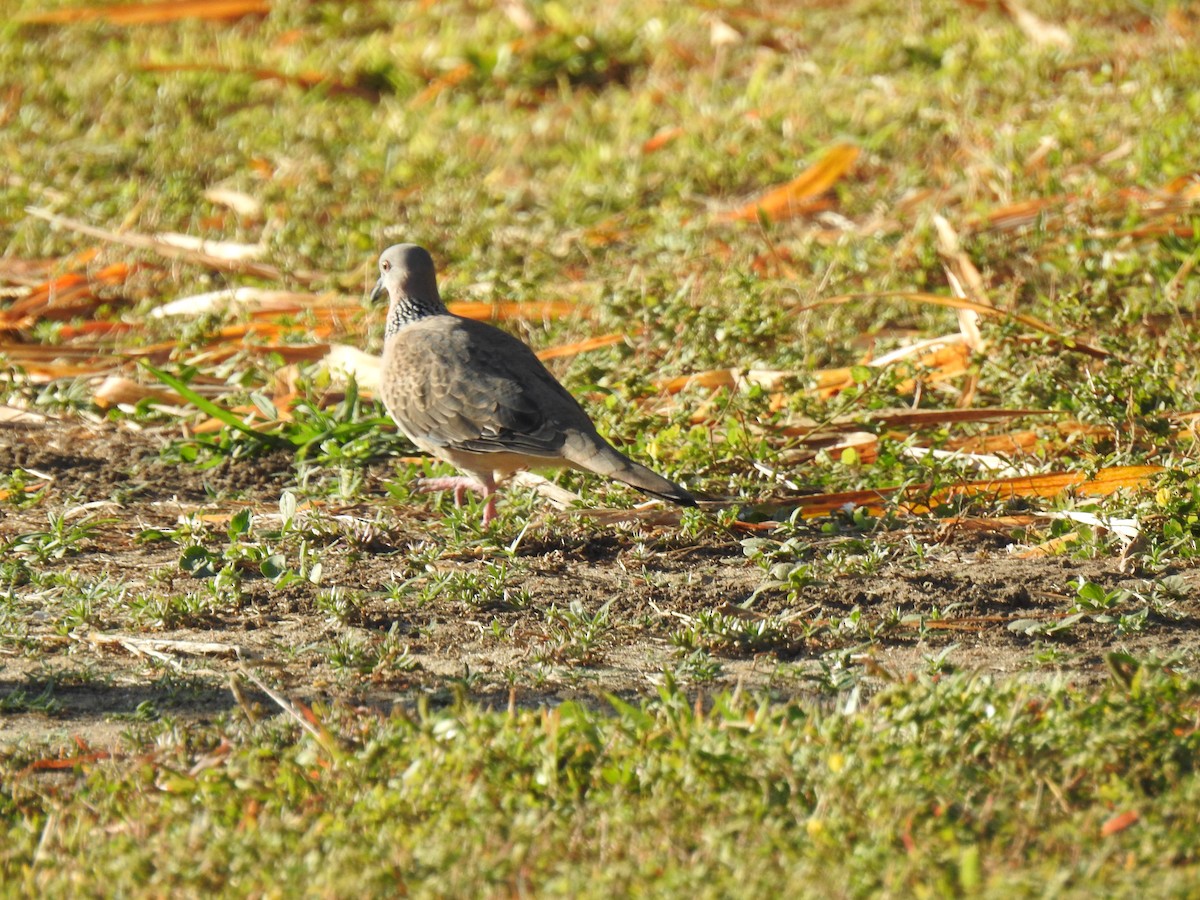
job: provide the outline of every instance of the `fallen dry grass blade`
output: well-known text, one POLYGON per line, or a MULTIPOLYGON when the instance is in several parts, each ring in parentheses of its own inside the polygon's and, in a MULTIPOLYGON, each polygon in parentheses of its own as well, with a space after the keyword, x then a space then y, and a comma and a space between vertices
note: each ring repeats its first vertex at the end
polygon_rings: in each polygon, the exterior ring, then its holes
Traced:
MULTIPOLYGON (((884 368, 904 361, 910 365, 914 376, 898 382, 894 388, 900 393, 909 394, 916 390, 918 383, 935 383, 944 382, 968 372, 970 368, 970 349, 964 336, 960 333, 923 340, 898 348, 865 364, 871 368, 884 368)), ((854 367, 842 367, 834 369, 819 370, 811 374, 816 382, 812 392, 825 400, 856 385, 854 367)))
POLYGON ((872 432, 860 431, 851 431, 832 434, 816 432, 799 437, 802 447, 781 452, 780 461, 792 465, 802 463, 814 458, 822 451, 834 458, 845 455, 846 451, 852 451, 858 464, 869 465, 877 461, 879 437, 872 432))
POLYGON ((1073 41, 1070 35, 1064 28, 1044 20, 1032 13, 1016 0, 1000 0, 999 5, 1013 20, 1020 29, 1029 39, 1031 43, 1037 46, 1050 46, 1065 50, 1071 49, 1073 41))
POLYGON ((23 14, 16 17, 17 22, 28 24, 63 24, 99 20, 122 25, 153 24, 192 18, 210 20, 232 20, 251 15, 267 15, 270 10, 269 0, 160 0, 147 3, 102 5, 23 14))
POLYGON ((152 239, 180 249, 198 252, 211 257, 231 262, 237 262, 258 259, 265 252, 264 245, 236 242, 211 240, 174 232, 163 232, 148 236, 152 239))
POLYGON ((918 429, 957 424, 996 421, 1034 416, 1053 416, 1066 415, 1063 411, 1039 409, 976 408, 972 409, 888 410, 868 411, 845 420, 855 426, 862 421, 877 423, 886 427, 918 429))
POLYGON ((558 509, 565 510, 580 506, 583 502, 583 498, 579 494, 558 486, 544 477, 530 471, 519 471, 510 478, 512 485, 531 489, 558 509))
POLYGON ((847 294, 824 298, 802 306, 792 307, 791 314, 797 315, 826 306, 873 300, 895 300, 918 304, 941 306, 956 309, 967 309, 978 313, 983 317, 1017 322, 1048 336, 1064 349, 1077 351, 1099 359, 1121 358, 1106 350, 1086 344, 1065 335, 1047 323, 1029 315, 1003 310, 965 298, 906 291, 887 291, 857 294, 847 294))
MULTIPOLYGON (((163 257, 182 260, 226 272, 233 272, 273 281, 285 281, 283 273, 275 266, 243 259, 229 259, 197 249, 182 247, 156 236, 129 232, 119 232, 94 226, 35 207, 27 207, 26 212, 30 215, 74 232, 118 244, 151 251, 163 257)), ((289 274, 289 279, 305 283, 315 281, 319 276, 313 273, 298 272, 289 274)))
POLYGON ((1015 464, 1008 460, 993 454, 972 453, 958 450, 948 450, 915 446, 901 448, 900 455, 914 459, 933 459, 957 462, 968 465, 993 476, 1021 476, 1030 474, 1034 464, 1015 464))
POLYGON ((263 289, 243 286, 236 288, 210 292, 179 298, 154 309, 149 313, 153 319, 174 316, 195 316, 224 311, 234 307, 250 310, 276 313, 295 313, 305 308, 317 299, 313 294, 263 289))
POLYGON ((282 710, 312 736, 319 746, 327 752, 331 759, 336 761, 340 754, 333 738, 315 719, 311 714, 305 715, 298 706, 283 695, 270 687, 249 668, 243 665, 239 674, 251 682, 268 696, 282 710))
POLYGON ((10 424, 25 425, 43 424, 50 420, 47 416, 33 411, 0 404, 0 425, 10 424))
POLYGON ((998 231, 1013 231, 1032 226, 1049 210, 1062 207, 1079 198, 1064 195, 1029 199, 1007 204, 988 212, 984 220, 986 226, 982 223, 976 223, 976 229, 984 227, 998 231))
MULTIPOLYGON (((962 249, 960 238, 947 219, 940 215, 935 215, 933 219, 938 236, 938 248, 949 283, 956 296, 991 306, 982 277, 974 264, 962 249)), ((959 308, 957 313, 961 333, 972 352, 981 352, 985 344, 979 328, 980 314, 973 310, 959 308)))
POLYGON ((259 221, 262 217, 262 203, 256 198, 244 192, 220 186, 215 186, 204 191, 203 196, 212 203, 226 207, 234 211, 245 221, 259 221))
POLYGON ((146 650, 167 651, 192 655, 232 657, 238 659, 252 658, 256 655, 249 653, 237 645, 224 643, 194 641, 190 640, 134 637, 128 635, 96 633, 87 635, 86 640, 90 643, 102 646, 122 646, 134 652, 142 652, 146 650))
POLYGON ((307 90, 321 88, 330 95, 350 95, 372 100, 379 100, 379 91, 343 82, 321 72, 309 71, 290 74, 274 70, 257 68, 241 68, 213 62, 209 63, 143 63, 138 66, 140 70, 152 73, 209 73, 241 76, 257 81, 270 81, 299 87, 307 90))
POLYGON ((321 368, 344 379, 353 376, 361 394, 368 396, 374 394, 378 389, 381 380, 382 360, 378 355, 369 354, 351 345, 333 344, 329 348, 321 362, 321 368))

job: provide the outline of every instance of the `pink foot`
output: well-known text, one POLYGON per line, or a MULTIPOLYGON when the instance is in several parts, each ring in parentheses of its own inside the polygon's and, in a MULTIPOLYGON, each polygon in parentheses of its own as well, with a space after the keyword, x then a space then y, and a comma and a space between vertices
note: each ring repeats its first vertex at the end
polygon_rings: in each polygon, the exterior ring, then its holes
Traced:
POLYGON ((478 494, 482 497, 486 497, 489 493, 485 485, 475 479, 462 476, 455 476, 451 477, 423 478, 417 480, 417 492, 426 493, 448 490, 453 491, 455 506, 460 508, 468 490, 478 494))
POLYGON ((490 479, 486 482, 463 476, 427 478, 418 479, 416 490, 422 493, 450 490, 453 494, 456 507, 461 507, 467 491, 475 493, 486 500, 482 513, 482 526, 485 530, 497 516, 495 501, 495 485, 490 479))

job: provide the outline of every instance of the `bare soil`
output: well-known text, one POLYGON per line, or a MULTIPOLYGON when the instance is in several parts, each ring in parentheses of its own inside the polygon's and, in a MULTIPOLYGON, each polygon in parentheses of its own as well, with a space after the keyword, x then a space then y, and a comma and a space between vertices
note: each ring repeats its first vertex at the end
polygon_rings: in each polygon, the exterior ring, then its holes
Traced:
MULTIPOLYGON (((675 527, 638 524, 599 525, 580 515, 541 511, 511 558, 502 550, 518 533, 454 542, 441 507, 430 497, 397 506, 384 489, 399 464, 386 461, 370 467, 361 505, 323 508, 346 525, 346 535, 319 548, 324 571, 319 587, 303 581, 280 588, 252 572, 229 602, 156 623, 112 604, 93 610, 87 625, 63 629, 61 609, 43 610, 49 593, 31 583, 0 585, 10 616, 0 640, 0 699, 52 690, 54 710, 0 712, 0 745, 29 738, 108 743, 149 715, 193 723, 228 714, 271 715, 279 711, 269 697, 237 674, 247 667, 285 696, 310 706, 335 701, 382 709, 419 700, 442 704, 463 693, 494 705, 552 703, 571 698, 600 702, 607 693, 631 698, 653 691, 670 667, 699 694, 744 687, 783 697, 835 691, 839 673, 853 670, 866 690, 931 666, 930 659, 944 653, 944 665, 1001 676, 1043 678, 1057 674, 1085 683, 1106 677, 1111 651, 1165 656, 1200 646, 1200 606, 1190 590, 1164 617, 1151 613, 1144 631, 1120 637, 1114 625, 1083 620, 1059 635, 1032 637, 1007 627, 1018 618, 1054 621, 1066 614, 1078 575, 1107 587, 1145 587, 1145 574, 1123 572, 1117 559, 1016 558, 998 535, 944 534, 921 563, 885 564, 870 574, 845 575, 806 587, 791 602, 783 592, 763 592, 743 610, 765 573, 741 551, 742 534, 715 529, 700 539, 682 538, 675 527), (689 669, 673 636, 714 609, 752 622, 788 613, 786 627, 763 646, 710 643, 713 671, 689 669), (507 595, 465 600, 462 587, 419 600, 413 590, 389 597, 389 588, 450 574, 485 576, 494 565, 508 566, 507 595), (608 625, 591 644, 572 643, 569 628, 546 611, 575 603, 591 614, 609 603, 608 625), (319 607, 318 596, 337 586, 361 598, 354 614, 338 622, 319 607), (365 647, 384 659, 362 669, 336 661, 339 646, 365 647), (855 634, 845 622, 856 609, 877 632, 855 634), (431 545, 456 551, 432 554, 431 569, 412 562, 431 545), (385 528, 367 526, 386 507, 385 528), (406 659, 380 648, 408 648, 406 659)), ((114 425, 50 425, 0 427, 0 475, 22 466, 51 480, 45 500, 21 511, 8 502, 0 514, 0 548, 24 533, 46 529, 47 512, 107 519, 73 554, 28 566, 125 584, 125 598, 181 595, 204 586, 180 567, 181 544, 137 539, 149 527, 168 531, 196 512, 220 517, 247 505, 265 516, 277 513, 280 492, 297 481, 290 454, 224 461, 210 470, 164 463, 159 453, 179 432, 138 432, 114 425)), ((814 538, 812 553, 818 558, 840 538, 814 538)), ((205 543, 219 552, 224 524, 205 543)), ((932 541, 935 525, 920 524, 922 541, 932 541)), ((1175 573, 1192 582, 1197 571, 1175 573)))

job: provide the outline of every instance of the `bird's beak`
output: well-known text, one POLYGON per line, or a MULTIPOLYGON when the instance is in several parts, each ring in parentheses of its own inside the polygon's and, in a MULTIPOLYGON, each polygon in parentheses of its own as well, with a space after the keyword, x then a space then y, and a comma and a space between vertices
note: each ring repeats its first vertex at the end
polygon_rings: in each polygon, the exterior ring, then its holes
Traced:
POLYGON ((373 303, 377 303, 382 299, 387 297, 387 291, 382 276, 376 284, 370 295, 369 299, 373 303))

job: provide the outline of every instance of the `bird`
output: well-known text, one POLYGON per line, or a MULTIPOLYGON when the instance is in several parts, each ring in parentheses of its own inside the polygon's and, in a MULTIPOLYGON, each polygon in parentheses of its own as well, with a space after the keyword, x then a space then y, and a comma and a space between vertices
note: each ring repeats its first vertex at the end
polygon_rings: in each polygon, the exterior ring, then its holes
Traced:
POLYGON ((380 395, 389 416, 416 447, 455 466, 463 475, 419 479, 418 492, 453 491, 455 504, 460 507, 468 490, 483 498, 482 525, 485 530, 496 517, 495 496, 499 484, 516 471, 531 468, 573 468, 615 479, 654 497, 687 507, 697 506, 689 491, 623 454, 602 437, 581 405, 554 377, 524 342, 495 326, 453 314, 446 307, 439 292, 434 261, 427 249, 412 243, 392 245, 379 256, 380 277, 369 297, 373 303, 388 297, 380 395))

